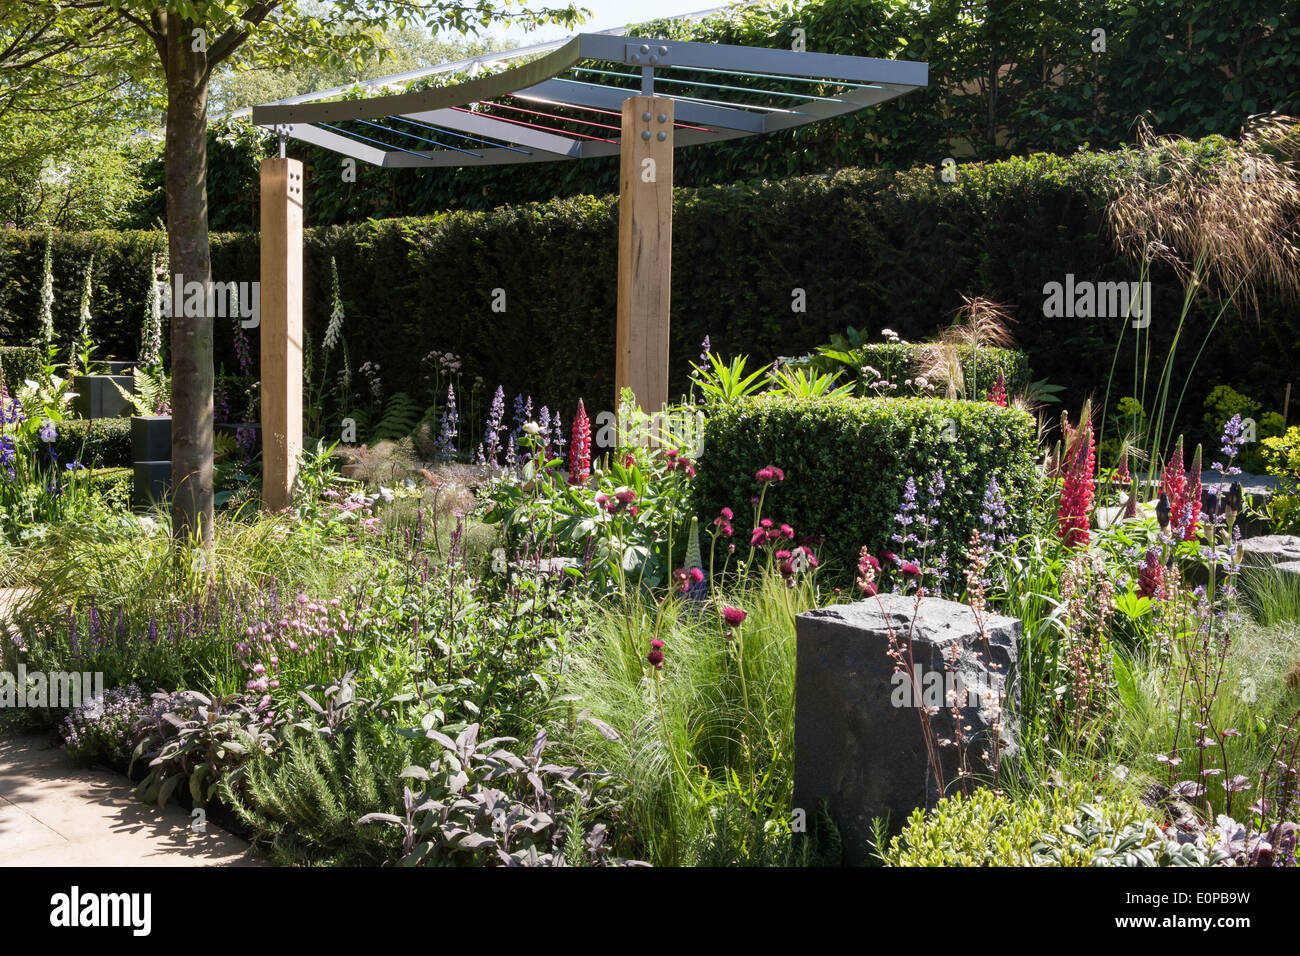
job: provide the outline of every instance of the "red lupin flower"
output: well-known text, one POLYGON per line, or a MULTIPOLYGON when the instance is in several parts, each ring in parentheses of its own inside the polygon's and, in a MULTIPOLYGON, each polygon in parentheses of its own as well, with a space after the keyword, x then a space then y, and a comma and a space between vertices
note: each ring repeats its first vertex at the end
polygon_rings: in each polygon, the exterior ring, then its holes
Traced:
POLYGON ((1071 430, 1064 463, 1064 477, 1058 513, 1058 535, 1071 547, 1089 542, 1089 533, 1095 463, 1095 446, 1090 417, 1086 417, 1079 427, 1071 430))
POLYGON ((574 419, 569 454, 569 464, 568 483, 573 484, 584 484, 590 474, 590 453, 591 437, 590 424, 581 399, 574 419))

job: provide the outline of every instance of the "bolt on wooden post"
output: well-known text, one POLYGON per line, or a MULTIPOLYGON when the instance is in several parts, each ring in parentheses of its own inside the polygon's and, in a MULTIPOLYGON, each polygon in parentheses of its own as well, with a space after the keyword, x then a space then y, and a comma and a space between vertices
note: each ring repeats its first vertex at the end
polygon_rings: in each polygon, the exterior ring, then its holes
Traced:
POLYGON ((269 158, 261 163, 260 334, 261 364, 261 410, 263 473, 263 508, 276 512, 291 504, 297 459, 302 447, 303 356, 302 291, 303 168, 300 160, 269 158))
POLYGON ((620 161, 620 197, 616 356, 616 404, 623 388, 631 388, 641 409, 654 412, 664 407, 668 399, 669 332, 672 238, 672 210, 674 101, 670 98, 635 96, 623 101, 620 161))

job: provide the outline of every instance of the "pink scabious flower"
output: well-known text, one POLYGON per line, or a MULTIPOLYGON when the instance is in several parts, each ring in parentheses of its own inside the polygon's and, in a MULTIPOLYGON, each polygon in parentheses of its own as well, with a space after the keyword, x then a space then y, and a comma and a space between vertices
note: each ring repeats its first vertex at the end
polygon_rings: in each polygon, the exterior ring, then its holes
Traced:
POLYGON ((647 661, 657 670, 662 670, 664 656, 663 653, 664 641, 654 638, 651 642, 651 649, 646 656, 647 661))
POLYGON ((785 476, 783 471, 779 468, 775 466, 766 466, 758 471, 755 476, 757 481, 761 484, 769 483, 775 481, 783 481, 785 476))
POLYGON ((590 471, 590 457, 591 435, 590 424, 581 399, 574 419, 569 454, 569 463, 568 480, 569 484, 583 484, 587 481, 590 471))
POLYGON ((1093 480, 1095 465, 1095 447, 1090 418, 1069 432, 1063 482, 1058 513, 1058 534, 1069 548, 1090 541, 1090 515, 1093 493, 1093 480))
POLYGON ((674 571, 672 576, 678 588, 682 593, 686 593, 689 589, 692 583, 701 583, 704 577, 703 572, 700 568, 694 568, 688 569, 682 568, 674 571))
POLYGON ((669 471, 681 471, 689 478, 695 477, 696 472, 692 461, 678 451, 670 449, 665 454, 667 462, 667 467, 669 471))
POLYGON ((722 608, 721 612, 723 619, 727 625, 734 628, 740 626, 747 616, 747 612, 741 609, 729 606, 722 608))
POLYGON ((921 574, 921 569, 915 562, 905 562, 899 565, 899 570, 902 574, 915 577, 921 574))
POLYGON ((731 522, 735 515, 730 508, 725 507, 721 509, 720 516, 714 519, 713 523, 714 527, 718 529, 718 533, 731 537, 734 532, 731 522))

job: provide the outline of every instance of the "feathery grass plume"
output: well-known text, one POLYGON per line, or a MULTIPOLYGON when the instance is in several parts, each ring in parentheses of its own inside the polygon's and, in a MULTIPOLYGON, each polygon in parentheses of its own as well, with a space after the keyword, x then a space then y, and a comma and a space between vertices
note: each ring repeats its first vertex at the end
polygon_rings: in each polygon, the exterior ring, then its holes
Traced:
POLYGON ((970 297, 963 295, 963 305, 958 309, 953 324, 941 332, 937 343, 926 348, 922 354, 918 370, 920 376, 932 382, 941 381, 945 382, 945 397, 955 399, 965 394, 966 387, 961 358, 963 350, 968 350, 972 356, 972 378, 977 376, 980 348, 1008 348, 1014 345, 1008 326, 1012 321, 1008 308, 985 297, 970 297))
MULTIPOLYGON (((1185 290, 1171 346, 1159 366, 1154 396, 1148 395, 1147 366, 1152 359, 1150 334, 1135 322, 1133 398, 1152 402, 1144 437, 1152 470, 1165 460, 1187 387, 1218 323, 1235 308, 1258 310, 1259 296, 1270 288, 1292 299, 1300 298, 1300 247, 1296 239, 1300 213, 1300 177, 1292 160, 1300 143, 1295 118, 1271 115, 1254 117, 1246 124, 1240 143, 1215 146, 1217 160, 1206 160, 1204 148, 1177 136, 1156 137, 1147 123, 1140 124, 1132 171, 1116 181, 1104 215, 1118 250, 1137 265, 1145 282, 1158 262, 1174 270, 1185 290), (1176 350, 1196 298, 1207 291, 1217 300, 1217 307, 1180 390, 1172 380, 1176 350)), ((1105 419, 1125 331, 1121 332, 1106 387, 1101 419, 1105 419)))
POLYGON ((1300 148, 1300 128, 1295 117, 1260 115, 1251 118, 1244 127, 1240 145, 1231 147, 1225 163, 1209 167, 1199 161, 1189 141, 1179 136, 1156 136, 1145 119, 1138 126, 1138 146, 1153 158, 1130 175, 1120 179, 1105 214, 1119 250, 1140 263, 1156 259, 1171 265, 1189 287, 1211 282, 1221 295, 1240 295, 1246 304, 1257 309, 1259 293, 1267 286, 1300 297, 1300 248, 1295 241, 1295 227, 1300 218, 1300 177, 1292 159, 1300 148))

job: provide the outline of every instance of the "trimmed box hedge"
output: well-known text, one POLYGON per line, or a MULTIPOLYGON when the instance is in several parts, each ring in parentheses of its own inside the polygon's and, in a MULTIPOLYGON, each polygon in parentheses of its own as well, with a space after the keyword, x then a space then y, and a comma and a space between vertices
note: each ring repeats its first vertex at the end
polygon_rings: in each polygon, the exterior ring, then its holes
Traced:
POLYGON ((131 462, 131 422, 129 418, 112 418, 108 419, 67 419, 57 423, 58 436, 53 445, 60 461, 65 463, 76 460, 88 468, 112 468, 129 466, 131 462))
POLYGON ((39 348, 32 346, 0 346, 0 370, 5 384, 12 393, 24 380, 37 378, 43 365, 43 355, 39 348))
MULTIPOLYGON (((861 376, 861 367, 869 367, 880 373, 881 377, 894 383, 898 387, 886 393, 890 398, 922 394, 918 387, 904 384, 910 379, 914 379, 926 361, 928 351, 938 347, 934 342, 868 342, 848 351, 855 359, 851 370, 843 363, 820 355, 812 361, 815 366, 830 371, 849 371, 861 376)), ((1020 393, 1031 383, 1031 373, 1027 355, 1020 350, 985 346, 977 349, 967 345, 955 346, 961 366, 967 398, 983 398, 992 390, 1000 373, 1003 378, 1008 396, 1020 393)), ((942 391, 942 383, 935 382, 936 386, 942 391)))
POLYGON ((996 478, 1005 499, 1009 534, 1027 534, 1033 517, 1030 502, 1041 487, 1034 420, 1026 412, 989 403, 926 398, 796 399, 769 393, 713 410, 708 420, 693 493, 695 510, 707 526, 725 505, 736 513, 737 548, 745 548, 751 500, 762 492, 755 473, 770 464, 783 469, 786 480, 769 486, 763 516, 792 525, 798 539, 808 535, 820 542, 817 553, 830 572, 844 577, 854 569, 861 547, 894 549, 890 541, 907 479, 915 478, 920 508, 925 509, 924 491, 937 469, 943 470, 946 487, 931 557, 946 550, 955 571, 979 519, 989 478, 996 478))
POLYGON ((134 477, 132 467, 104 467, 90 470, 90 486, 101 497, 105 504, 121 511, 130 509, 132 487, 134 477))

